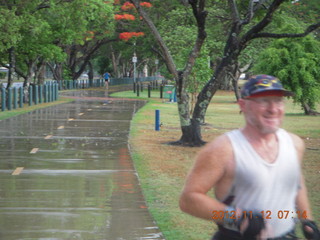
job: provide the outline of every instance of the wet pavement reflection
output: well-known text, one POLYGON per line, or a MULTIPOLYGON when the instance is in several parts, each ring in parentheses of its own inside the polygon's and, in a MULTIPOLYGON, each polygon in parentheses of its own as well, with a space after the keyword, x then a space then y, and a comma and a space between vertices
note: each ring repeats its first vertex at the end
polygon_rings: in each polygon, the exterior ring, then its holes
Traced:
POLYGON ((128 133, 132 116, 144 103, 139 101, 117 100, 104 98, 104 92, 84 91, 71 92, 74 97, 81 96, 86 98, 76 99, 72 102, 38 110, 9 119, 0 122, 0 239, 8 240, 15 239, 86 239, 90 240, 101 239, 111 240, 152 239, 164 239, 150 215, 146 206, 133 165, 128 148, 128 133))

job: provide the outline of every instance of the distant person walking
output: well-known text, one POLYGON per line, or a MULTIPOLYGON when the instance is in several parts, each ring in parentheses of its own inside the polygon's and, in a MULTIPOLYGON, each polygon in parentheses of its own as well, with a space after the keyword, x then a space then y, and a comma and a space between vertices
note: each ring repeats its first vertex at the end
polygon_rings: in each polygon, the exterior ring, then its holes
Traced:
POLYGON ((105 86, 107 90, 108 88, 110 77, 111 76, 110 73, 107 72, 103 74, 103 75, 105 82, 105 86))

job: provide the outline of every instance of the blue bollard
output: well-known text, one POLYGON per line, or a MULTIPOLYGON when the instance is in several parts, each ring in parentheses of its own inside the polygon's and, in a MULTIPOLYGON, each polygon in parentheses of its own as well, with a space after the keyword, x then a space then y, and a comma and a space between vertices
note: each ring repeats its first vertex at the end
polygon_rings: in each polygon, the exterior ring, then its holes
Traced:
POLYGON ((160 129, 160 110, 155 110, 155 131, 159 131, 160 129))
POLYGON ((23 89, 24 91, 23 87, 20 87, 19 90, 20 94, 19 95, 19 107, 22 108, 24 104, 24 99, 23 101, 24 97, 24 93, 23 89))
POLYGON ((39 102, 40 104, 43 103, 43 85, 39 85, 39 102))
POLYGON ((8 110, 12 110, 12 88, 9 88, 8 91, 8 103, 7 101, 8 105, 7 108, 8 110))
POLYGON ((5 111, 6 109, 6 92, 5 88, 1 88, 1 107, 2 111, 5 111))
POLYGON ((33 88, 30 84, 29 89, 29 106, 32 106, 33 104, 33 88))
POLYGON ((16 109, 17 109, 18 103, 18 90, 15 86, 15 88, 13 88, 13 108, 16 109))
POLYGON ((39 92, 38 85, 34 85, 34 103, 36 106, 39 102, 39 92))

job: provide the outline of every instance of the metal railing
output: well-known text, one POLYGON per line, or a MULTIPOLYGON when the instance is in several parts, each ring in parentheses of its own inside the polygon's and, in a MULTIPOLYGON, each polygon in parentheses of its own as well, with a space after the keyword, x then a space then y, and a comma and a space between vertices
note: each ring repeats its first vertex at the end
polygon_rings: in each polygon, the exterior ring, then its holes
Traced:
MULTIPOLYGON (((125 77, 123 78, 111 78, 109 84, 110 85, 118 85, 129 84, 133 84, 134 82, 134 78, 125 77)), ((165 78, 161 76, 152 76, 150 77, 139 77, 135 78, 136 82, 136 83, 141 82, 148 82, 159 81, 163 81, 165 78)))
MULTIPOLYGON (((93 80, 83 79, 81 80, 63 80, 59 81, 53 80, 46 81, 43 85, 35 85, 33 84, 28 87, 23 88, 21 83, 15 83, 13 87, 7 89, 5 83, 0 90, 0 101, 1 111, 10 110, 14 109, 21 108, 26 104, 30 106, 33 105, 50 102, 58 100, 59 91, 63 90, 82 89, 94 87, 104 87, 105 83, 104 79, 95 79, 93 80)), ((109 85, 113 86, 120 85, 133 85, 133 89, 136 89, 135 85, 142 87, 147 83, 153 86, 158 86, 158 83, 164 81, 164 77, 156 77, 140 77, 135 79, 136 81, 134 82, 134 78, 111 78, 109 84, 109 85)))

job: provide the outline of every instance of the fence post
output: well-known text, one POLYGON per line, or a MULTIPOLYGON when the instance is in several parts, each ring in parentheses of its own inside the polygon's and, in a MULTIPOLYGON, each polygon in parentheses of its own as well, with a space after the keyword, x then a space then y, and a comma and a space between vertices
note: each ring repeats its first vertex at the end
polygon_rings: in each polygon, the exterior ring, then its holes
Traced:
MULTIPOLYGON (((45 84, 44 87, 44 91, 43 89, 44 93, 44 103, 47 103, 48 95, 47 86, 49 85, 45 84)), ((60 87, 61 89, 61 85, 60 83, 60 87)))
POLYGON ((43 103, 43 85, 39 85, 39 102, 40 104, 43 103))
POLYGON ((140 95, 139 88, 140 88, 138 83, 137 82, 136 89, 137 94, 138 98, 140 95))
POLYGON ((36 106, 39 102, 38 99, 39 98, 38 85, 34 85, 34 102, 36 106))
POLYGON ((8 110, 12 110, 12 89, 11 86, 8 90, 8 99, 7 104, 8 104, 7 108, 8 110))
POLYGON ((51 102, 55 101, 54 100, 54 84, 51 84, 50 88, 52 89, 50 89, 51 95, 51 102))
POLYGON ((151 86, 152 85, 148 84, 148 98, 152 97, 151 96, 151 86))
POLYGON ((24 100, 24 91, 23 93, 24 88, 23 87, 19 87, 21 88, 18 90, 20 90, 19 99, 19 107, 22 108, 24 103, 23 98, 24 100))
POLYGON ((163 85, 161 83, 160 88, 160 97, 162 100, 163 96, 163 85))
POLYGON ((58 100, 58 94, 59 92, 58 87, 59 86, 55 85, 55 100, 58 100))
POLYGON ((29 106, 32 106, 33 104, 33 88, 31 84, 29 87, 29 106))
POLYGON ((6 92, 5 88, 1 88, 1 107, 2 111, 5 111, 6 109, 6 92))
POLYGON ((14 103, 13 108, 16 109, 17 109, 18 101, 18 89, 16 87, 12 90, 14 90, 13 95, 14 103))

